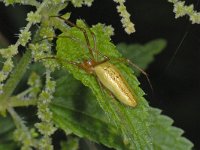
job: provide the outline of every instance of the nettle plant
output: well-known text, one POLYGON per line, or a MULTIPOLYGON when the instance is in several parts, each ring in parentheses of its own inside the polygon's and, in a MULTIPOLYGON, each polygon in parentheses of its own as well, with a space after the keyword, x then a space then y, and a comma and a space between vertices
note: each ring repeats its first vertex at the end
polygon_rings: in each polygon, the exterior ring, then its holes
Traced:
MULTIPOLYGON (((74 7, 91 6, 94 0, 45 0, 41 1, 31 0, 3 0, 5 6, 18 4, 25 5, 30 5, 36 8, 35 12, 29 12, 26 19, 28 23, 19 33, 17 42, 9 47, 0 49, 1 59, 3 63, 0 75, 0 112, 2 116, 0 123, 1 129, 0 134, 5 136, 1 140, 0 148, 9 149, 16 149, 20 147, 24 150, 31 149, 54 149, 55 145, 52 142, 54 138, 54 134, 57 129, 61 129, 66 135, 66 140, 59 141, 55 139, 56 143, 60 143, 61 149, 78 149, 80 139, 90 140, 110 148, 119 149, 163 149, 188 150, 192 148, 193 144, 188 140, 182 136, 183 130, 172 126, 173 120, 168 117, 161 114, 161 110, 150 107, 144 97, 144 93, 140 87, 136 77, 141 73, 137 70, 133 71, 131 67, 122 61, 114 61, 127 57, 143 69, 147 67, 149 63, 153 61, 153 56, 161 51, 165 47, 166 43, 164 39, 158 39, 150 42, 144 45, 135 44, 127 45, 123 43, 116 45, 110 42, 110 38, 114 33, 112 26, 108 26, 99 23, 90 27, 82 20, 77 20, 75 26, 64 20, 70 20, 70 12, 64 14, 60 17, 59 11, 67 8, 68 3, 72 3, 74 7), (109 63, 113 64, 119 71, 123 77, 128 83, 137 103, 135 107, 128 106, 118 101, 114 95, 98 82, 97 78, 71 62, 80 62, 91 59, 91 52, 96 60, 101 61, 104 57, 109 58, 109 63), (25 52, 21 58, 15 57, 18 54, 19 46, 25 48, 25 52), (24 84, 24 87, 18 90, 19 84, 24 84), (60 36, 55 34, 55 30, 61 32, 60 36), (37 25, 37 28, 32 31, 30 28, 37 25), (23 107, 32 106, 35 107, 28 107, 28 111, 23 107)), ((193 10, 193 5, 185 6, 183 1, 174 1, 170 0, 174 5, 174 10, 177 18, 188 14, 192 23, 200 23, 199 13, 193 10)), ((117 10, 122 18, 121 21, 123 27, 128 34, 135 32, 134 24, 130 20, 130 14, 128 13, 124 4, 126 0, 114 0, 117 4, 117 10)))

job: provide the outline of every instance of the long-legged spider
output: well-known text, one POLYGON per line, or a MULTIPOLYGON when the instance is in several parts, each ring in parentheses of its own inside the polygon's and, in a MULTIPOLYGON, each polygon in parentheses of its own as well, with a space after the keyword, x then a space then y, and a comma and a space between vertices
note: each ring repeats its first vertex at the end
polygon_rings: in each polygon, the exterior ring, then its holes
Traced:
MULTIPOLYGON (((89 53, 91 57, 90 59, 84 60, 81 62, 77 62, 67 61, 67 63, 69 63, 78 67, 83 70, 89 74, 95 75, 100 84, 101 84, 106 88, 120 101, 125 104, 129 106, 134 107, 137 105, 136 98, 132 92, 132 91, 127 82, 123 76, 118 69, 114 65, 109 62, 110 58, 106 56, 101 54, 97 49, 96 44, 96 39, 95 34, 89 29, 91 28, 87 28, 92 37, 94 44, 93 48, 91 46, 87 31, 86 29, 75 24, 66 19, 61 16, 54 16, 52 17, 57 17, 59 18, 69 25, 78 29, 83 33, 89 53), (103 57, 103 61, 102 59, 100 60, 98 59, 98 55, 102 55, 103 57)), ((121 59, 121 61, 123 61, 127 62, 132 65, 138 69, 144 74, 147 76, 145 72, 136 65, 131 62, 130 60, 126 59, 121 59)), ((49 58, 56 58, 54 57, 46 57, 49 58)), ((71 37, 66 37, 69 38, 71 37)))

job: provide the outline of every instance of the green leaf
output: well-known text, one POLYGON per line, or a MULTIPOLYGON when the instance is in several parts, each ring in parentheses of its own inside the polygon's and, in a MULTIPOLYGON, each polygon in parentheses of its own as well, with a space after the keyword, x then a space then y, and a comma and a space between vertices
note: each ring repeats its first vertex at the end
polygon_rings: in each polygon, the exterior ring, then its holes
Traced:
POLYGON ((12 143, 7 143, 1 144, 0 142, 0 150, 12 150, 16 149, 16 144, 12 143))
MULTIPOLYGON (((184 149, 185 150, 190 150, 193 146, 193 145, 190 141, 185 138, 180 136, 183 134, 183 131, 180 129, 172 126, 173 120, 170 118, 166 116, 159 114, 162 112, 158 109, 152 108, 150 110, 150 114, 151 114, 149 118, 150 125, 153 141, 154 149, 168 150, 169 149, 180 150, 184 149)), ((154 55, 155 55, 161 52, 166 46, 166 41, 162 39, 157 39, 152 41, 151 41, 146 44, 142 45, 138 44, 132 44, 128 45, 124 43, 121 43, 117 45, 117 49, 126 57, 132 61, 143 69, 146 69, 151 62, 153 61, 154 55)), ((134 68, 135 74, 139 75, 140 72, 134 68)))
POLYGON ((79 148, 79 139, 77 138, 72 137, 68 137, 68 140, 66 141, 61 141, 60 146, 61 144, 61 150, 78 150, 79 148))
POLYGON ((154 149, 159 150, 191 150, 193 146, 193 144, 187 139, 183 137, 182 136, 183 132, 184 134, 183 130, 172 126, 173 120, 170 118, 164 115, 161 115, 161 110, 155 108, 151 108, 150 111, 151 116, 150 117, 149 119, 151 131, 153 139, 153 143, 154 149))
POLYGON ((14 129, 14 125, 11 119, 12 118, 7 117, 7 118, 0 117, 0 150, 12 150, 16 148, 17 147, 15 142, 13 142, 13 137, 12 133, 14 129))
POLYGON ((65 129, 66 132, 69 133, 69 128, 75 134, 79 136, 79 137, 83 137, 99 143, 99 142, 109 147, 117 148, 120 149, 124 149, 120 147, 124 147, 125 149, 125 146, 123 146, 122 140, 121 138, 114 129, 114 126, 110 126, 102 121, 91 116, 72 109, 66 107, 53 105, 53 108, 54 112, 54 116, 55 122, 57 122, 59 126, 63 129, 65 129))
MULTIPOLYGON (((73 133, 81 137, 87 138, 98 143, 102 143, 102 144, 112 148, 119 149, 128 149, 128 147, 124 142, 120 130, 113 125, 108 119, 105 114, 99 106, 96 100, 95 96, 91 95, 91 92, 81 85, 81 83, 68 74, 64 73, 57 77, 57 85, 54 102, 51 107, 54 115, 54 122, 62 129, 66 131, 66 133, 73 133)), ((162 112, 158 109, 150 108, 149 113, 150 115, 147 121, 149 122, 149 127, 151 131, 153 148, 157 150, 189 150, 194 146, 191 142, 185 138, 181 136, 183 132, 182 130, 172 126, 173 120, 166 116, 159 114, 162 112)))
POLYGON ((0 117, 0 127, 1 131, 0 129, 0 135, 4 134, 9 131, 13 129, 14 129, 14 125, 11 119, 12 118, 7 117, 9 118, 0 117))
MULTIPOLYGON (((137 65, 144 70, 148 67, 148 66, 153 60, 155 55, 161 52, 166 46, 166 41, 163 39, 158 39, 151 41, 143 45, 139 44, 130 44, 128 45, 124 43, 121 43, 117 45, 117 48, 123 55, 124 56, 129 59, 135 64, 137 65)), ((140 74, 139 70, 133 68, 136 75, 140 74)))
POLYGON ((98 143, 102 143, 108 147, 119 149, 126 149, 122 136, 118 133, 122 133, 117 130, 116 126, 111 124, 107 119, 103 111, 102 111, 94 97, 84 88, 83 88, 82 84, 71 76, 66 74, 65 76, 57 80, 57 85, 54 102, 51 108, 53 112, 53 116, 54 122, 68 134, 72 132, 80 137, 83 137, 89 139, 98 143))
MULTIPOLYGON (((133 75, 133 71, 125 65, 123 63, 111 61, 120 71, 129 84, 131 89, 134 91, 138 105, 134 108, 129 107, 124 105, 117 100, 110 96, 105 89, 102 90, 94 76, 90 75, 83 70, 77 67, 65 62, 70 61, 82 61, 91 57, 86 46, 84 37, 82 32, 77 29, 73 27, 66 32, 60 36, 69 36, 73 38, 62 38, 58 39, 57 44, 57 56, 59 60, 62 64, 76 79, 80 80, 83 84, 91 89, 93 93, 96 97, 100 105, 110 120, 111 123, 116 125, 117 128, 121 131, 124 138, 130 146, 130 149, 152 149, 152 143, 151 139, 149 126, 147 120, 149 116, 148 112, 149 110, 148 104, 143 97, 144 93, 140 88, 137 78, 133 75)), ((101 55, 106 55, 112 59, 116 59, 121 58, 121 54, 117 51, 115 47, 110 41, 110 37, 106 33, 104 26, 102 24, 98 24, 90 29, 96 34, 96 45, 97 49, 101 52, 101 55)), ((79 26, 85 27, 84 23, 80 20, 78 23, 79 26)), ((94 44, 90 34, 89 37, 92 47, 94 44)))

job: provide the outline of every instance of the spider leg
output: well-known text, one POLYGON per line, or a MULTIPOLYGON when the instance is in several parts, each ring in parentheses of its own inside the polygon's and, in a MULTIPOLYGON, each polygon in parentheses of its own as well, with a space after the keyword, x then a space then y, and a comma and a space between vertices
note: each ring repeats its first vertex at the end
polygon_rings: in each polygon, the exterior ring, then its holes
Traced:
POLYGON ((67 63, 75 66, 81 69, 86 70, 82 67, 81 63, 72 61, 65 60, 57 57, 55 56, 47 56, 49 57, 44 57, 39 59, 39 60, 48 59, 52 59, 57 60, 60 64, 67 63))
POLYGON ((153 93, 153 87, 147 73, 141 68, 130 60, 125 58, 120 58, 116 59, 112 59, 113 61, 124 62, 130 65, 138 70, 145 76, 152 91, 153 93))
MULTIPOLYGON (((80 27, 68 20, 61 16, 50 16, 53 17, 58 17, 59 18, 69 25, 73 27, 75 27, 81 31, 83 32, 87 45, 88 48, 91 55, 93 59, 95 59, 93 50, 90 44, 90 43, 87 32, 84 28, 80 27)), ((95 44, 96 46, 96 39, 93 32, 90 30, 89 30, 93 38, 95 44)))

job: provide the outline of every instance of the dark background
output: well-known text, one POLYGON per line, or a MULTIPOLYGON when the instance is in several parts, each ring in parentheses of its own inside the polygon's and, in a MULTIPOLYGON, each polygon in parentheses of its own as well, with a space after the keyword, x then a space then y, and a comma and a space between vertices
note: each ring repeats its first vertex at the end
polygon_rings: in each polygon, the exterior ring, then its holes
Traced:
MULTIPOLYGON (((165 0, 142 0, 138 1, 134 0, 127 0, 126 5, 129 12, 132 16, 131 18, 136 26, 136 33, 129 36, 125 33, 122 27, 119 16, 116 10, 116 4, 111 0, 94 0, 92 7, 75 8, 71 5, 68 6, 68 11, 72 11, 72 21, 78 18, 83 18, 90 25, 100 22, 108 25, 112 25, 115 29, 115 34, 111 40, 116 44, 120 42, 133 43, 138 43, 143 44, 157 38, 162 38, 166 39, 168 44, 164 51, 155 57, 155 60, 146 71, 149 75, 155 92, 151 91, 144 77, 139 78, 142 83, 142 87, 147 94, 146 98, 148 99, 151 106, 159 108, 163 110, 163 113, 173 118, 175 126, 182 128, 185 132, 184 136, 190 139, 194 144, 196 149, 200 149, 200 119, 199 115, 200 111, 200 37, 200 25, 192 25, 188 17, 186 17, 175 19, 173 11, 173 5, 165 0), (176 55, 174 53, 178 51, 176 55)), ((17 39, 16 34, 19 33, 19 29, 26 25, 26 13, 34 8, 27 6, 20 6, 18 5, 6 7, 0 2, 0 33, 4 38, 0 37, 0 40, 5 40, 5 43, 14 43, 17 39)), ((194 0, 190 2, 195 4, 195 10, 199 10, 198 1, 194 0)))

